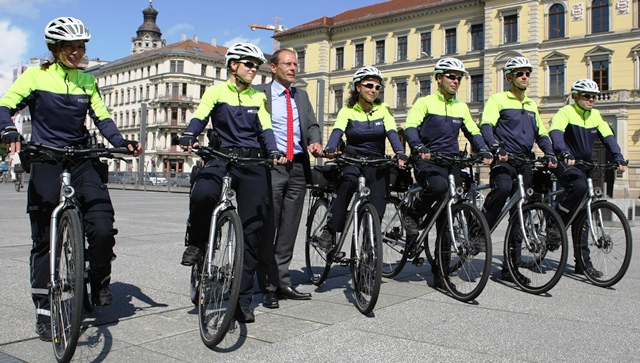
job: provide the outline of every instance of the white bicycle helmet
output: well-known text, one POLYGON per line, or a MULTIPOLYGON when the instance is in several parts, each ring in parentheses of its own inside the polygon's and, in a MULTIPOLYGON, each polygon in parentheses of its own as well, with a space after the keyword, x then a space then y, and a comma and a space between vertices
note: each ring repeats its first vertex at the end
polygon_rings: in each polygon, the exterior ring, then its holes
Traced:
POLYGON ((83 22, 78 19, 71 17, 59 17, 49 22, 44 31, 45 41, 48 46, 56 43, 60 41, 66 41, 83 40, 87 42, 92 38, 88 30, 83 23, 83 22))
POLYGON ((455 58, 444 58, 439 60, 436 64, 434 68, 434 74, 441 74, 447 71, 458 71, 464 74, 463 75, 467 73, 463 63, 459 60, 455 58))
POLYGON ((514 69, 523 68, 529 68, 530 72, 534 71, 533 70, 533 66, 529 60, 525 57, 516 57, 509 59, 506 63, 504 67, 504 74, 505 76, 511 73, 514 69))
POLYGON ((251 57, 257 59, 260 63, 259 65, 266 63, 266 60, 263 53, 260 48, 250 43, 236 43, 229 48, 227 52, 225 58, 226 62, 226 67, 229 67, 230 61, 233 60, 239 60, 244 58, 251 57))
POLYGON ((573 94, 582 92, 589 93, 600 93, 599 88, 597 83, 590 79, 578 79, 572 86, 571 91, 573 94))
POLYGON ((378 78, 382 85, 384 78, 381 72, 377 68, 370 66, 366 66, 361 68, 356 71, 353 77, 352 86, 355 91, 356 84, 360 82, 367 77, 373 77, 378 78))

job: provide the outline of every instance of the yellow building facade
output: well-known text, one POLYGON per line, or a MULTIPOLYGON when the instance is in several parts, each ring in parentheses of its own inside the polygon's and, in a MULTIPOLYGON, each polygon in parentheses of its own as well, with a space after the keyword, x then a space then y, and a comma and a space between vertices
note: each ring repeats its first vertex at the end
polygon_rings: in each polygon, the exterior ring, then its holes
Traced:
MULTIPOLYGON (((419 97, 437 89, 433 73, 434 64, 442 57, 455 57, 463 61, 468 72, 459 89, 457 99, 467 102, 475 119, 480 119, 484 103, 491 94, 507 90, 502 69, 505 62, 515 56, 525 56, 533 63, 534 69, 527 94, 536 101, 546 126, 559 108, 570 102, 570 86, 579 78, 591 78, 599 84, 601 92, 595 106, 611 126, 630 165, 629 172, 616 175, 614 194, 637 199, 640 193, 640 35, 638 1, 629 0, 562 1, 554 0, 526 1, 489 0, 485 1, 454 0, 448 1, 419 0, 393 0, 350 10, 332 17, 325 17, 276 33, 275 37, 283 48, 289 48, 298 54, 300 69, 297 85, 305 88, 316 103, 316 111, 324 123, 324 136, 329 134, 338 111, 347 99, 353 73, 362 66, 374 65, 386 76, 383 99, 391 108, 399 126, 403 126, 408 110, 419 97)), ((607 158, 601 145, 597 145, 593 158, 603 161, 607 158)), ((461 139, 461 148, 465 147, 466 140, 461 139)))

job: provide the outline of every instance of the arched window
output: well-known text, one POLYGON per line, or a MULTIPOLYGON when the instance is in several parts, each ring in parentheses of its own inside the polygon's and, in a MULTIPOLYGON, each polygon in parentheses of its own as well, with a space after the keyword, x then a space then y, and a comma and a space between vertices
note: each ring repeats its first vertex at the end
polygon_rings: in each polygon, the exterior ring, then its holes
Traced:
POLYGON ((561 4, 555 4, 549 8, 549 39, 559 38, 563 38, 565 35, 565 7, 561 4))
POLYGON ((594 0, 592 6, 592 16, 591 23, 592 27, 591 29, 592 33, 605 32, 609 31, 609 0, 594 0))

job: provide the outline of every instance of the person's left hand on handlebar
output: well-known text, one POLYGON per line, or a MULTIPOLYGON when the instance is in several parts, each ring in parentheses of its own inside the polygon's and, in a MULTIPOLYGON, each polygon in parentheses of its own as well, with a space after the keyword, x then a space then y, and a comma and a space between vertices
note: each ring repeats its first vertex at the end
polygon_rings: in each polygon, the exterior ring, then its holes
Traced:
POLYGON ((627 169, 628 163, 626 160, 622 159, 617 159, 613 161, 615 162, 613 163, 617 164, 618 169, 622 172, 625 172, 627 169))
POLYGON ((545 159, 547 163, 547 168, 552 169, 553 169, 557 167, 557 158, 553 155, 548 154, 544 156, 543 159, 545 159))
POLYGON ((324 153, 327 158, 332 159, 343 153, 340 151, 338 151, 336 147, 327 147, 326 149, 325 147, 324 153))
POLYGON ((271 161, 273 166, 275 166, 278 164, 282 165, 287 163, 287 159, 281 152, 277 151, 271 151, 269 157, 267 158, 271 161))
POLYGON ((493 155, 490 151, 486 149, 483 149, 478 152, 478 155, 483 158, 483 164, 488 165, 489 165, 492 163, 493 159, 493 155))
POLYGON ((398 162, 398 167, 402 169, 404 168, 409 158, 407 154, 403 152, 399 152, 396 154, 397 164, 398 162))
POLYGON ((135 157, 139 156, 142 152, 143 151, 141 143, 137 141, 133 140, 125 140, 121 143, 120 147, 125 147, 130 151, 133 153, 134 157, 135 157))

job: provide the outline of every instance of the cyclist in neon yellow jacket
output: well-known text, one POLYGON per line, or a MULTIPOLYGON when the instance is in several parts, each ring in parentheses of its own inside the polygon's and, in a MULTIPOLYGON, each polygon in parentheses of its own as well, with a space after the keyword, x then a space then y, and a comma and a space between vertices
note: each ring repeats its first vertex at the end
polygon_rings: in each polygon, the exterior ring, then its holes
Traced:
MULTIPOLYGON (((49 22, 45 29, 45 41, 54 59, 38 67, 28 68, 14 83, 0 100, 0 134, 3 143, 9 145, 12 153, 20 150, 21 136, 11 120, 11 116, 15 111, 29 106, 32 128, 31 141, 58 147, 72 146, 87 147, 90 135, 84 124, 88 113, 103 136, 115 147, 128 147, 137 156, 141 150, 140 144, 123 138, 112 119, 98 91, 95 79, 92 75, 82 73, 77 69, 86 50, 85 45, 91 37, 87 29, 80 20, 69 17, 60 17, 49 22)), ((115 235, 117 231, 113 228, 114 212, 106 187, 101 180, 101 163, 97 160, 77 160, 72 170, 72 182, 80 202, 89 248, 88 259, 90 263, 95 303, 99 305, 111 305, 112 297, 109 287, 115 235)), ((48 296, 49 271, 50 221, 51 212, 59 202, 61 166, 48 162, 33 162, 31 166, 28 190, 27 207, 31 223, 33 245, 30 262, 32 298, 36 308, 36 330, 41 340, 51 340, 50 307, 48 296)))
MULTIPOLYGON (((448 191, 448 179, 449 171, 448 166, 440 165, 429 160, 432 152, 458 156, 460 150, 458 138, 461 130, 472 145, 472 149, 483 156, 485 164, 490 164, 492 156, 485 144, 478 127, 473 120, 467 105, 455 99, 455 95, 466 70, 462 62, 454 58, 443 58, 437 62, 434 68, 435 77, 438 84, 438 92, 418 99, 409 112, 407 117, 405 135, 413 153, 419 155, 414 171, 417 181, 423 188, 421 195, 413 202, 404 219, 407 237, 407 241, 413 242, 417 236, 419 231, 417 222, 423 216, 430 218, 433 211, 434 204, 442 198, 448 191)), ((443 279, 437 266, 432 266, 432 272, 434 276, 434 287, 446 289, 443 279)), ((437 221, 438 231, 446 220, 443 214, 437 221)), ((460 182, 459 172, 454 171, 454 175, 458 183, 460 182)))
MULTIPOLYGON (((403 167, 405 162, 408 158, 400 141, 395 120, 389 111, 389 106, 381 101, 378 97, 384 78, 380 71, 374 67, 369 66, 358 69, 354 75, 347 106, 341 108, 337 116, 335 124, 326 146, 325 151, 328 157, 332 158, 341 152, 336 149, 345 134, 347 147, 345 153, 351 156, 379 158, 383 158, 385 153, 385 141, 388 139, 398 159, 399 166, 403 167)), ((355 166, 347 166, 342 171, 337 183, 335 191, 336 196, 330 208, 330 217, 319 239, 320 244, 324 247, 331 248, 331 244, 334 234, 343 230, 346 218, 348 204, 357 188, 359 172, 355 166)), ((388 193, 389 175, 389 170, 373 167, 367 167, 364 172, 367 184, 371 192, 369 198, 381 218, 384 214, 386 203, 385 198, 388 193)))
MULTIPOLYGON (((526 57, 514 57, 507 61, 504 68, 504 75, 510 83, 510 90, 492 95, 486 103, 480 125, 483 136, 487 144, 494 149, 496 156, 491 167, 490 176, 491 191, 486 198, 483 208, 489 227, 493 228, 507 199, 514 194, 518 187, 517 180, 518 172, 523 175, 525 187, 531 185, 532 171, 530 165, 522 165, 509 160, 508 153, 531 156, 535 141, 545 154, 548 167, 554 168, 557 162, 546 130, 540 118, 537 106, 533 100, 524 94, 529 84, 533 66, 526 57)), ((506 265, 507 261, 505 257, 501 274, 502 280, 513 282, 516 277, 525 284, 531 283, 527 277, 518 272, 514 278, 506 265)), ((513 245, 514 260, 517 268, 521 263, 520 258, 520 248, 514 244, 522 242, 510 241, 513 245)))
MULTIPOLYGON (((608 150, 613 154, 614 162, 618 164, 621 171, 626 171, 627 163, 609 125, 605 122, 598 110, 594 108, 595 99, 600 92, 597 83, 589 79, 580 79, 573 84, 571 92, 574 103, 562 107, 553 117, 550 128, 550 134, 554 150, 560 161, 558 167, 553 171, 564 191, 558 198, 558 203, 556 209, 566 224, 587 191, 587 177, 584 171, 574 166, 576 160, 591 161, 596 137, 600 138, 608 150)), ((590 262, 589 249, 586 243, 581 248, 574 244, 574 257, 582 254, 583 260, 575 258, 575 274, 584 274, 584 270, 590 270, 592 276, 601 277, 603 273, 596 270, 590 262), (585 261, 587 265, 583 266, 581 261, 585 261)), ((575 223, 573 228, 580 228, 575 223)))
MULTIPOLYGON (((203 95, 201 102, 189 124, 178 143, 186 152, 198 144, 198 136, 205 128, 211 118, 216 147, 222 152, 242 157, 269 158, 274 162, 286 163, 286 158, 279 152, 271 125, 271 118, 265 107, 266 97, 264 93, 251 88, 251 83, 257 72, 258 67, 266 61, 262 52, 257 46, 249 43, 237 43, 230 47, 226 54, 226 66, 231 77, 227 82, 210 87, 203 95)), ((238 321, 248 323, 256 320, 250 306, 253 295, 254 274, 259 265, 277 269, 272 248, 269 253, 259 253, 261 244, 269 242, 264 228, 270 216, 269 201, 269 172, 262 166, 244 166, 232 172, 233 186, 237 192, 238 210, 243 226, 245 252, 239 299, 235 314, 238 321)), ((213 158, 199 171, 192 182, 190 194, 189 211, 185 241, 186 249, 183 254, 182 264, 188 266, 197 264, 209 235, 212 211, 220 199, 222 179, 226 172, 225 163, 213 158)))

